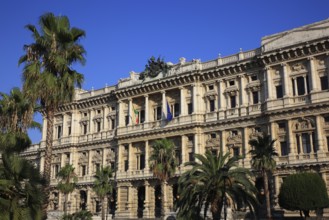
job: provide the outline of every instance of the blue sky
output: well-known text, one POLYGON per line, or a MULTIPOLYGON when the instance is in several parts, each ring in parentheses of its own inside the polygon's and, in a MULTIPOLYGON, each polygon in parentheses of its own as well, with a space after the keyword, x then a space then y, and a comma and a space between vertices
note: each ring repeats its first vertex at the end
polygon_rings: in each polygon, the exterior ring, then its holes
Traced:
MULTIPOLYGON (((180 57, 184 57, 188 60, 199 59, 203 61, 215 59, 219 53, 223 56, 234 54, 241 48, 245 51, 259 47, 261 37, 329 18, 329 0, 277 0, 273 1, 255 0, 205 0, 201 1, 191 0, 169 0, 165 1, 147 0, 121 0, 117 1, 109 0, 88 1, 84 0, 29 0, 0 0, 0 24, 2 30, 0 36, 0 91, 8 93, 13 86, 21 87, 21 74, 22 68, 17 65, 18 59, 23 53, 23 45, 32 42, 30 33, 23 27, 27 24, 37 25, 39 16, 46 12, 52 12, 56 15, 65 15, 69 17, 72 26, 80 28, 86 31, 86 38, 81 41, 87 52, 86 58, 87 62, 85 66, 76 67, 85 77, 83 88, 88 90, 102 88, 106 84, 111 85, 116 84, 120 78, 128 77, 130 71, 141 72, 151 55, 164 57, 166 61, 177 63, 180 57)), ((31 131, 30 136, 34 144, 41 139, 40 133, 31 131)), ((36 120, 41 120, 39 115, 36 120)))

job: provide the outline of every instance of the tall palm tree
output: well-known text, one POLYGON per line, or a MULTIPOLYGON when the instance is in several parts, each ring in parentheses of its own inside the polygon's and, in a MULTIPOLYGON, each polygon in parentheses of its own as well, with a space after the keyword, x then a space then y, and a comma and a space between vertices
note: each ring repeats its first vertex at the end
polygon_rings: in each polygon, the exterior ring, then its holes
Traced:
POLYGON ((224 205, 224 215, 226 218, 226 211, 227 199, 233 203, 232 205, 236 205, 241 202, 247 204, 252 212, 258 202, 256 198, 256 192, 257 190, 252 181, 252 173, 247 169, 238 167, 238 162, 239 158, 235 157, 230 157, 230 153, 215 155, 208 151, 203 155, 196 154, 195 156, 198 162, 194 161, 185 163, 186 166, 191 166, 191 169, 185 172, 179 179, 179 200, 177 204, 178 211, 178 215, 188 217, 186 218, 201 219, 200 214, 203 209, 205 219, 209 208, 214 219, 220 219, 222 210, 224 205))
POLYGON ((67 207, 68 197, 69 193, 73 192, 76 186, 77 178, 77 177, 74 171, 75 169, 71 164, 67 164, 58 172, 57 176, 60 180, 57 186, 57 189, 64 194, 64 216, 68 215, 67 214, 67 207))
POLYGON ((271 140, 270 136, 264 133, 263 135, 257 137, 257 139, 253 139, 249 141, 249 145, 253 146, 251 151, 250 149, 250 153, 252 156, 251 164, 253 168, 261 172, 262 178, 263 176, 264 185, 264 189, 266 201, 266 208, 267 218, 271 220, 271 209, 269 189, 268 180, 268 174, 276 167, 276 163, 274 159, 275 156, 278 156, 277 152, 275 151, 274 144, 276 140, 271 140))
POLYGON ((175 148, 174 144, 171 140, 165 139, 159 139, 161 140, 156 140, 152 146, 153 151, 152 152, 149 159, 150 165, 153 175, 161 181, 161 199, 162 201, 161 214, 163 217, 166 213, 165 207, 167 203, 167 197, 165 196, 165 192, 168 184, 168 180, 175 174, 176 167, 178 166, 178 161, 175 155, 175 148))
POLYGON ((111 168, 111 167, 106 166, 108 167, 103 167, 96 172, 94 184, 93 189, 98 197, 100 198, 102 207, 102 212, 101 216, 102 220, 105 220, 105 198, 106 198, 108 194, 112 193, 113 187, 112 176, 113 178, 113 172, 111 168))
MULTIPOLYGON (((44 170, 44 177, 48 182, 48 186, 45 190, 45 195, 49 196, 50 189, 49 185, 51 174, 51 165, 54 117, 56 110, 59 106, 71 101, 74 96, 75 86, 81 87, 83 80, 83 75, 72 68, 75 63, 85 64, 85 51, 83 47, 78 41, 85 36, 85 31, 71 26, 68 17, 64 16, 56 16, 51 13, 46 13, 40 17, 39 21, 40 31, 33 25, 27 25, 26 28, 31 31, 34 42, 24 47, 26 53, 19 59, 19 65, 24 63, 23 76, 23 90, 31 100, 36 101, 42 106, 42 113, 46 119, 46 140, 44 170)), ((44 206, 45 217, 48 204, 48 198, 44 206)))

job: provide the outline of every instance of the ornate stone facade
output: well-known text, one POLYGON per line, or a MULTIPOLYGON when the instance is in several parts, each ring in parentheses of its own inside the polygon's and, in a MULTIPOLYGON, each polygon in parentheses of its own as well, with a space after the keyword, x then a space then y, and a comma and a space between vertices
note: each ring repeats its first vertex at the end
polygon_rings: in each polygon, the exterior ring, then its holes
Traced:
MULTIPOLYGON (((159 215, 160 205, 160 184, 153 176, 148 163, 152 142, 160 138, 167 138, 174 141, 180 164, 175 177, 170 180, 166 193, 168 203, 165 204, 167 213, 174 212, 173 202, 178 198, 176 181, 178 176, 187 169, 183 164, 194 159, 194 153, 203 154, 208 149, 215 153, 229 151, 233 155, 246 155, 239 165, 250 168, 249 140, 256 137, 262 132, 267 132, 276 140, 275 147, 280 156, 276 158, 277 168, 273 175, 271 186, 274 205, 277 209, 276 197, 284 177, 299 170, 312 170, 320 173, 329 187, 329 19, 319 22, 284 32, 264 37, 260 48, 205 62, 198 60, 187 61, 183 58, 178 64, 172 64, 168 73, 160 73, 157 77, 139 80, 139 74, 131 72, 129 78, 120 79, 117 85, 93 91, 77 90, 75 101, 60 108, 56 115, 53 148, 52 175, 51 186, 57 185, 56 174, 63 165, 70 162, 75 168, 79 178, 78 187, 70 196, 69 212, 74 212, 81 209, 87 209, 95 213, 99 212, 99 201, 92 190, 93 176, 99 167, 108 165, 116 169, 115 177, 116 185, 114 198, 109 201, 110 212, 115 214, 115 218, 153 218, 159 215), (166 119, 168 105, 173 117, 170 122, 166 119)), ((42 172, 46 132, 45 125, 40 145, 34 145, 24 155, 36 160, 42 172)), ((63 196, 54 189, 51 198, 49 210, 63 210, 63 196)))

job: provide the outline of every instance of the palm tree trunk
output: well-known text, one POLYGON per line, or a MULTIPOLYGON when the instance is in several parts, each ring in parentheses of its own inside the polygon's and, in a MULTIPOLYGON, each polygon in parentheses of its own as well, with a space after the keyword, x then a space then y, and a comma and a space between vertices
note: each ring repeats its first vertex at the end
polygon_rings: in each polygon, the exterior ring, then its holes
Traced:
POLYGON ((102 212, 101 215, 101 219, 104 220, 105 220, 105 207, 104 198, 101 198, 101 207, 102 205, 101 212, 102 212))
POLYGON ((44 163, 44 171, 43 175, 46 181, 46 185, 44 188, 44 195, 45 197, 43 205, 43 220, 47 219, 47 210, 49 202, 50 187, 51 169, 52 152, 53 132, 54 112, 53 108, 47 107, 45 113, 47 121, 46 126, 47 129, 46 140, 45 156, 44 163))
POLYGON ((267 219, 271 219, 271 209, 270 198, 268 182, 268 178, 267 171, 265 170, 261 171, 263 172, 264 188, 266 201, 266 207, 267 219))
POLYGON ((66 217, 67 213, 67 208, 68 194, 65 194, 64 197, 64 214, 66 217))

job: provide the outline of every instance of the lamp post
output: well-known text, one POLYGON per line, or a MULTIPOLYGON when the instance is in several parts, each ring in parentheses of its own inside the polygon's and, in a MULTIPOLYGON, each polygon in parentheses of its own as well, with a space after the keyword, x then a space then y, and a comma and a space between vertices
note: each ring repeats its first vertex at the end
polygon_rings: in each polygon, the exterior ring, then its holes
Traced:
POLYGON ((228 173, 228 168, 225 164, 220 170, 221 173, 222 171, 222 176, 224 181, 224 185, 222 199, 223 204, 222 205, 224 208, 224 220, 228 219, 227 218, 227 203, 226 198, 227 200, 226 195, 226 180, 228 176, 227 171, 228 173))

